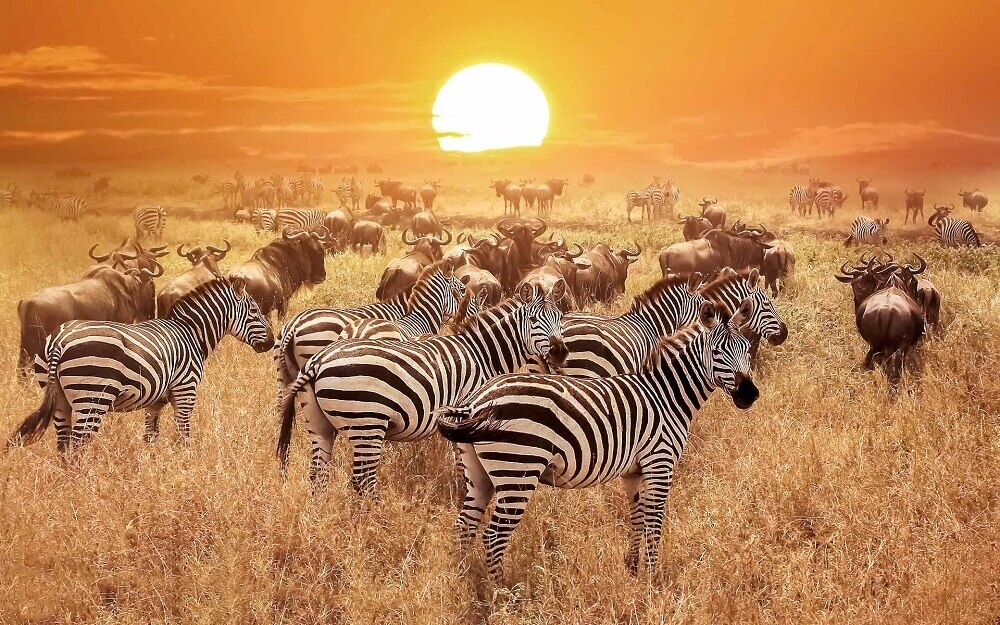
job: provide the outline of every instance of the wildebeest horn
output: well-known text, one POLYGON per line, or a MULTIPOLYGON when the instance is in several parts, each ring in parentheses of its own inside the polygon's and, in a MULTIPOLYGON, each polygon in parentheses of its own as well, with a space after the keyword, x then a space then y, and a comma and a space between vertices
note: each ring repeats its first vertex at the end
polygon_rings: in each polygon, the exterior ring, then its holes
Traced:
POLYGON ((155 271, 151 271, 146 268, 131 268, 126 271, 126 274, 130 275, 145 276, 149 278, 156 278, 162 276, 164 272, 163 266, 154 260, 152 262, 155 271))
POLYGON ((927 267, 927 263, 922 257, 915 253, 911 254, 917 259, 919 263, 918 267, 908 264, 905 266, 910 270, 911 274, 916 275, 923 273, 927 267))
POLYGON ((543 220, 539 218, 535 218, 533 219, 541 224, 540 229, 536 230, 532 229, 533 237, 537 238, 540 236, 546 231, 547 227, 547 223, 543 220))
POLYGON ((641 256, 642 250, 641 246, 637 242, 633 242, 637 251, 633 252, 627 248, 623 248, 622 251, 628 256, 635 257, 637 258, 641 256))
POLYGON ((579 243, 572 244, 577 248, 578 252, 574 254, 567 250, 564 254, 565 257, 569 259, 574 259, 580 257, 584 253, 584 249, 582 247, 579 243))
MULTIPOLYGON (((167 250, 167 245, 162 245, 158 246, 152 247, 145 250, 148 254, 154 258, 157 258, 165 256, 169 254, 167 250)), ((138 249, 142 249, 141 247, 138 249)))
POLYGON ((441 245, 445 245, 449 244, 452 240, 453 236, 451 232, 447 229, 443 229, 443 233, 447 235, 447 239, 443 240, 438 237, 434 237, 434 241, 441 245))
POLYGON ((421 240, 414 238, 410 238, 409 234, 409 230, 408 228, 403 231, 401 236, 402 242, 406 245, 412 246, 417 244, 421 240))
POLYGON ((468 236, 466 232, 462 232, 458 235, 457 242, 458 243, 463 243, 463 242, 466 238, 468 236))
POLYGON ((90 258, 98 262, 102 262, 107 261, 111 257, 111 253, 104 255, 95 255, 94 252, 100 244, 98 243, 92 246, 87 254, 91 257, 90 258))
POLYGON ((185 252, 183 250, 184 246, 189 244, 187 244, 183 243, 178 246, 176 251, 179 256, 191 259, 190 258, 191 251, 185 252))
POLYGON ((508 217, 503 219, 496 224, 495 228, 509 237, 511 236, 509 222, 513 219, 508 217))
POLYGON ((226 255, 232 248, 230 241, 226 239, 222 239, 227 247, 225 249, 221 249, 217 247, 210 245, 206 246, 209 251, 219 255, 217 260, 222 260, 226 255))
POLYGON ((849 261, 844 261, 840 269, 840 272, 842 276, 853 278, 857 277, 862 274, 864 270, 857 267, 848 267, 849 261))
POLYGON ((488 236, 494 238, 494 242, 492 244, 493 247, 499 246, 503 239, 498 235, 498 234, 490 232, 488 236))
POLYGON ((283 238, 287 240, 300 240, 310 236, 309 232, 294 230, 290 227, 286 227, 282 233, 283 238))

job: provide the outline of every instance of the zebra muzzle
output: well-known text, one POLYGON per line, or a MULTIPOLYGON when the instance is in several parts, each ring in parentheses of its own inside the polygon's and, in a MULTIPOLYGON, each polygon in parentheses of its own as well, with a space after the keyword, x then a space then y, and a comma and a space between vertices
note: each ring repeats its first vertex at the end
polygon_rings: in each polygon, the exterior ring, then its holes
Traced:
POLYGON ((750 378, 741 378, 736 389, 730 393, 734 403, 740 409, 749 409, 759 397, 759 390, 750 378))

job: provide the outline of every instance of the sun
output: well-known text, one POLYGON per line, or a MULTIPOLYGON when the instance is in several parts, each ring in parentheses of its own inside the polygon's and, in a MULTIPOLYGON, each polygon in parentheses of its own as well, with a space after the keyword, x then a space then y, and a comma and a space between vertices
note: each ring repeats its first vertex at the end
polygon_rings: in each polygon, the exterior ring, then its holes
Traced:
POLYGON ((549 117, 548 103, 542 90, 532 78, 520 70, 504 64, 486 63, 468 67, 453 75, 438 92, 432 111, 432 126, 437 133, 440 146, 445 151, 477 152, 485 150, 541 145, 548 131, 549 117))

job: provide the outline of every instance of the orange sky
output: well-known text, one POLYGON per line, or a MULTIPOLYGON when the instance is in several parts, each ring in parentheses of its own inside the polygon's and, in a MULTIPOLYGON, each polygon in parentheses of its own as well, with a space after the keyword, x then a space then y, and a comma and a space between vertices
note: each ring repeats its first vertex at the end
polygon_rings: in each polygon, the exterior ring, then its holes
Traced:
POLYGON ((0 31, 0 160, 6 162, 254 158, 345 163, 437 162, 442 157, 430 126, 430 110, 437 88, 455 71, 473 63, 491 61, 513 64, 533 76, 547 93, 552 111, 549 139, 541 151, 549 157, 601 164, 687 163, 741 166, 749 161, 886 156, 922 165, 945 161, 970 166, 994 165, 1000 156, 999 2, 715 2, 609 3, 554 2, 424 3, 258 2, 19 2, 5 9, 0 31))

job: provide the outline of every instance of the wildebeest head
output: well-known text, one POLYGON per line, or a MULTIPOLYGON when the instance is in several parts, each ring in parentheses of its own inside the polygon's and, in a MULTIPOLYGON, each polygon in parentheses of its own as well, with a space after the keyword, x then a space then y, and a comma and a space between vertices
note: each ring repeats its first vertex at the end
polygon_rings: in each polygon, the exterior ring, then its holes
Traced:
POLYGON ((497 197, 502 197, 505 188, 513 182, 508 179, 497 180, 495 181, 491 179, 490 187, 494 189, 497 197))
POLYGON ((906 203, 907 207, 922 207, 925 194, 925 189, 918 191, 908 189, 905 189, 906 203))
POLYGON ((946 206, 939 204, 935 204, 934 207, 935 213, 931 215, 928 221, 928 225, 932 227, 936 226, 937 222, 949 216, 949 215, 954 209, 954 205, 946 206))
POLYGON ((392 196, 402 185, 401 181, 393 181, 390 177, 385 179, 376 180, 375 184, 379 189, 382 196, 392 196))
POLYGON ((856 181, 859 186, 859 194, 863 194, 865 190, 872 183, 871 179, 865 179, 857 178, 856 181))
POLYGON ((705 210, 709 207, 718 203, 718 200, 715 198, 710 198, 705 196, 699 204, 702 214, 704 214, 705 210))
POLYGON ((225 245, 224 249, 209 245, 204 248, 200 246, 184 251, 185 244, 178 245, 177 254, 185 258, 194 266, 202 265, 208 269, 213 274, 218 277, 223 276, 218 266, 218 262, 224 259, 229 251, 233 248, 228 240, 223 239, 225 245))
POLYGON ((150 268, 144 267, 126 267, 123 263, 112 267, 124 273, 135 280, 134 300, 137 307, 139 320, 153 319, 156 315, 155 287, 152 280, 163 275, 164 269, 161 264, 153 260, 150 268))
POLYGON ((706 232, 712 228, 712 223, 700 215, 679 215, 678 223, 683 224, 682 228, 682 232, 685 240, 688 241, 699 238, 706 232))
POLYGON ((531 258, 532 242, 546 231, 547 227, 546 222, 538 218, 529 221, 513 218, 506 218, 497 223, 496 228, 499 232, 513 241, 517 246, 519 265, 523 267, 531 266, 531 258))
POLYGON ((557 197, 561 195, 564 191, 564 187, 570 184, 568 178, 553 178, 546 181, 546 183, 552 190, 553 194, 557 197))
POLYGON ((282 234, 282 238, 286 241, 296 244, 299 265, 305 277, 304 282, 313 285, 321 283, 326 280, 325 259, 326 252, 325 245, 330 234, 324 226, 320 226, 312 231, 296 231, 286 227, 282 234))
POLYGON ((452 238, 451 232, 446 229, 443 231, 447 238, 443 238, 439 236, 430 236, 414 237, 410 236, 409 229, 404 229, 402 236, 402 240, 405 245, 412 246, 411 250, 405 256, 424 256, 431 262, 439 261, 443 257, 441 247, 451 242, 452 238))
POLYGON ((884 264, 879 263, 874 255, 866 261, 864 256, 861 257, 860 262, 851 267, 847 261, 843 263, 839 273, 834 276, 838 281, 851 285, 852 289, 855 309, 866 299, 880 288, 888 278, 896 270, 896 266, 890 261, 884 264))

